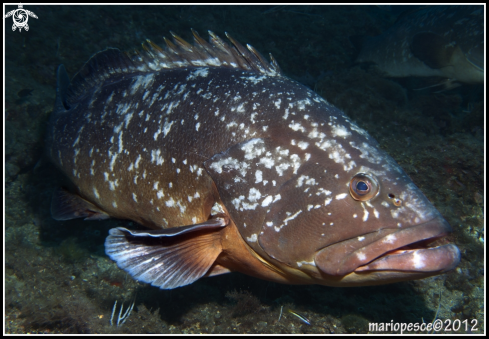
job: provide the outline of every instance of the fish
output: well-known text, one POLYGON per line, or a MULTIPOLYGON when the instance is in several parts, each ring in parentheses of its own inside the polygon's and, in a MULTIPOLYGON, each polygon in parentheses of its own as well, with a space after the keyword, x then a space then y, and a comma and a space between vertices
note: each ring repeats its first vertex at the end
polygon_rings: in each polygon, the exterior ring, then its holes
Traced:
POLYGON ((311 325, 311 321, 308 318, 301 314, 290 309, 288 309, 287 312, 293 315, 299 319, 304 323, 308 325, 311 325))
POLYGON ((460 262, 460 253, 456 245, 440 241, 452 228, 395 161, 379 147, 376 141, 342 112, 310 89, 285 76, 272 55, 269 62, 251 45, 244 46, 227 34, 228 43, 209 30, 209 43, 193 30, 194 44, 189 43, 172 32, 173 40, 163 38, 166 44, 163 48, 148 40, 142 44, 142 51, 123 52, 113 47, 94 54, 70 81, 64 65, 58 67, 55 105, 47 128, 46 151, 52 161, 69 180, 70 184, 55 191, 51 203, 51 216, 57 220, 83 219, 94 220, 113 218, 130 220, 140 225, 139 229, 111 228, 104 244, 107 256, 136 280, 164 289, 172 289, 190 284, 201 278, 236 272, 275 282, 290 284, 317 284, 331 286, 358 286, 382 284, 427 277, 451 270, 460 262))
POLYGON ((402 14, 392 26, 379 36, 366 38, 360 43, 362 47, 355 63, 371 63, 388 77, 439 77, 450 80, 444 83, 447 88, 455 87, 461 83, 466 84, 483 84, 484 77, 484 6, 462 5, 456 6, 444 5, 442 6, 423 6, 402 14))

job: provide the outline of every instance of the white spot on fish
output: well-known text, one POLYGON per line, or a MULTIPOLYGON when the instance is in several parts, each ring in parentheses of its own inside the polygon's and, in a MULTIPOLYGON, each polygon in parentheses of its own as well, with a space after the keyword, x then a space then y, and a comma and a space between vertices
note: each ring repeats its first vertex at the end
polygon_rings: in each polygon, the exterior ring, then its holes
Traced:
POLYGON ((211 215, 221 214, 224 213, 224 209, 222 208, 221 204, 220 204, 216 202, 211 209, 211 215))
POLYGON ((175 202, 173 198, 171 198, 165 202, 166 206, 171 207, 175 206, 175 202))
POLYGON ((198 68, 194 71, 193 71, 188 75, 186 79, 187 81, 195 79, 200 76, 201 77, 207 77, 209 72, 208 73, 208 68, 198 68))
POLYGON ((280 109, 281 99, 279 99, 273 103, 275 104, 275 105, 277 109, 280 109))
POLYGON ((138 155, 138 156, 135 163, 135 168, 137 169, 139 165, 139 163, 141 159, 141 155, 138 155))
POLYGON ((397 240, 396 236, 394 234, 390 234, 388 235, 384 238, 382 242, 385 243, 392 243, 390 244, 394 243, 395 240, 397 240))
POLYGON ((307 146, 308 148, 309 143, 303 141, 299 141, 301 142, 298 142, 297 146, 303 150, 307 149, 307 146))
POLYGON ((99 199, 100 199, 100 196, 96 188, 94 186, 93 188, 93 192, 96 198, 99 199))
POLYGON ((264 207, 269 206, 273 199, 272 195, 268 196, 262 201, 261 206, 264 207))
POLYGON ((248 200, 252 202, 254 202, 261 198, 261 194, 259 190, 255 188, 250 188, 249 193, 248 200))
POLYGON ((424 262, 425 258, 424 256, 419 254, 418 251, 414 251, 413 253, 413 257, 412 261, 415 268, 418 269, 425 267, 425 263, 424 262))
MULTIPOLYGON (((261 158, 259 163, 264 165, 265 167, 270 169, 271 168, 273 167, 275 163, 273 159, 268 157, 264 157, 262 158, 261 158)), ((275 187, 275 184, 274 185, 275 187)))
POLYGON ((316 266, 315 262, 313 261, 315 260, 313 260, 308 262, 306 261, 296 262, 297 266, 300 267, 303 265, 307 265, 316 266))
POLYGON ((251 139, 242 145, 241 150, 245 152, 245 156, 244 154, 245 159, 253 159, 259 156, 264 152, 265 152, 265 147, 263 146, 264 142, 263 139, 251 139))
POLYGON ((299 131, 304 132, 305 132, 305 128, 299 123, 295 123, 293 120, 292 123, 289 124, 288 127, 295 131, 301 130, 299 131))
POLYGON ((287 223, 289 220, 293 220, 294 219, 301 213, 302 213, 302 210, 297 211, 295 214, 294 214, 290 216, 283 220, 284 224, 287 225, 287 223))
POLYGON ((289 110, 287 107, 285 110, 285 113, 283 117, 282 117, 285 121, 289 116, 289 110))
MULTIPOLYGON (((164 163, 164 158, 160 156, 161 152, 159 148, 158 150, 152 150, 151 153, 151 162, 156 162, 157 165, 160 165, 164 163)), ((137 164, 139 160, 139 157, 138 160, 136 162, 136 168, 138 168, 137 164)))
POLYGON ((258 183, 262 181, 262 172, 261 170, 257 170, 255 173, 256 180, 255 183, 258 183))
POLYGON ((333 136, 338 137, 346 138, 350 136, 351 136, 351 132, 349 132, 345 126, 338 125, 334 125, 332 126, 331 127, 333 136))
POLYGON ((248 242, 256 242, 257 240, 257 234, 255 233, 256 234, 252 234, 251 237, 248 237, 246 238, 248 242))
POLYGON ((368 217, 369 213, 366 208, 365 209, 364 203, 361 203, 362 208, 363 206, 364 211, 364 215, 362 219, 364 222, 368 220, 368 217))

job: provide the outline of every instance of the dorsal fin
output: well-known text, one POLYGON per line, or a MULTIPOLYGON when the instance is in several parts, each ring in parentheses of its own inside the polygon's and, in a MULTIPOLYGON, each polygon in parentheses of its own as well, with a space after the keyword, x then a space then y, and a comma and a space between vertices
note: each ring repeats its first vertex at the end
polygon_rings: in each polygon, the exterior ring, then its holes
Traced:
POLYGON ((166 45, 164 49, 148 40, 142 43, 143 51, 134 51, 123 53, 117 48, 109 48, 93 55, 73 78, 69 87, 67 104, 74 101, 93 87, 109 78, 113 74, 127 74, 135 72, 145 73, 168 69, 191 67, 218 67, 235 68, 253 71, 270 76, 281 76, 282 72, 274 58, 270 55, 271 62, 266 61, 250 44, 246 48, 226 33, 226 35, 232 44, 231 46, 209 30, 209 43, 202 38, 193 29, 194 43, 190 44, 172 32, 173 42, 164 37, 166 45))
POLYGON ((97 53, 90 58, 72 79, 68 90, 67 105, 70 106, 79 96, 84 94, 98 84, 110 77, 110 75, 118 73, 120 74, 133 72, 137 70, 134 63, 126 55, 116 48, 108 48, 105 50, 97 53))

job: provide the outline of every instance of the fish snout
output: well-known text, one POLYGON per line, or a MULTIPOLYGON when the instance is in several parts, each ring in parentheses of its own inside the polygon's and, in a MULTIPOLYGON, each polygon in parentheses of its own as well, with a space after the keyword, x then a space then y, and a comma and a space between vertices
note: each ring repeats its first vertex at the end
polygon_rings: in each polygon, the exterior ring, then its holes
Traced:
POLYGON ((451 229, 449 225, 440 215, 422 224, 402 229, 386 228, 325 247, 316 254, 315 263, 322 272, 334 276, 342 276, 353 272, 386 271, 423 273, 442 272, 450 270, 456 267, 460 261, 460 252, 454 244, 448 244, 430 248, 430 244, 446 235, 451 229))

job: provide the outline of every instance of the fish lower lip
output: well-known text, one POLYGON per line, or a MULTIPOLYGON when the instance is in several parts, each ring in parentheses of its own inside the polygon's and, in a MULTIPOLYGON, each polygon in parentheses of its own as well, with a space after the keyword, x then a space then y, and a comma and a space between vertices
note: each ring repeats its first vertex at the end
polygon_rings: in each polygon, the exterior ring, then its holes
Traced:
POLYGON ((453 268, 460 262, 460 254, 457 247, 451 244, 430 248, 425 245, 419 245, 415 243, 427 242, 438 238, 451 231, 449 224, 440 216, 422 224, 402 229, 384 229, 362 236, 363 240, 356 238, 350 239, 324 248, 315 255, 315 263, 322 272, 333 275, 345 275, 354 271, 359 272, 383 270, 396 271, 426 272, 445 271, 453 268), (413 244, 415 248, 404 249, 409 244, 413 244))
POLYGON ((401 271, 430 272, 447 271, 456 267, 460 261, 460 253, 458 248, 453 244, 448 244, 442 246, 410 250, 397 251, 377 259, 364 266, 358 267, 354 272, 377 271, 401 271))

